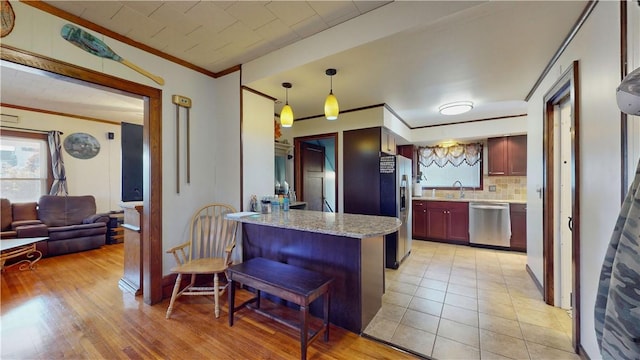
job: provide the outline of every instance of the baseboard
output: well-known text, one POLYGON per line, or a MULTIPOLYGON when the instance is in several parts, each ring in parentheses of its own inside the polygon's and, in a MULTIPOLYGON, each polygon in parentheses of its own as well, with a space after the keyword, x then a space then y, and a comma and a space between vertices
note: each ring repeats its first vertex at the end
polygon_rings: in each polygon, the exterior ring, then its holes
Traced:
POLYGON ((531 269, 527 263, 526 268, 526 270, 534 282, 540 293, 543 297, 544 299, 544 292, 542 284, 540 283, 531 269))
POLYGON ((171 297, 173 289, 177 275, 175 274, 169 274, 162 277, 162 297, 163 299, 171 297))

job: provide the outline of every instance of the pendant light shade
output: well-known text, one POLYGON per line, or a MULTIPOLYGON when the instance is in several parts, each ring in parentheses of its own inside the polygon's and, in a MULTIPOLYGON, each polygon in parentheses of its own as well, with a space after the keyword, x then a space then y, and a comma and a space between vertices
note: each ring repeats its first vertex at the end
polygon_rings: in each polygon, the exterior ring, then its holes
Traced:
POLYGON ((294 120, 293 111, 291 107, 288 103, 288 89, 292 87, 292 83, 282 83, 282 85, 286 90, 285 89, 286 95, 286 102, 280 113, 280 120, 282 127, 291 127, 293 124, 294 120))
POLYGON ((332 91, 332 76, 337 73, 337 69, 327 69, 325 73, 331 78, 331 85, 330 92, 325 101, 324 108, 325 116, 327 120, 335 120, 338 118, 339 110, 339 106, 338 101, 336 97, 332 91))

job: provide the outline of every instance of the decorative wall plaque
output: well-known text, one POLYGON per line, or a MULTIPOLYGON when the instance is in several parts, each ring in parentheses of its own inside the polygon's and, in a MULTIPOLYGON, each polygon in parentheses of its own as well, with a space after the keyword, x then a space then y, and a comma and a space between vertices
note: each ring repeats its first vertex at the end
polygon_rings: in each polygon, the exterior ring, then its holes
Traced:
POLYGON ((90 134, 82 133, 73 133, 66 137, 63 144, 64 148, 70 156, 80 159, 90 159, 94 157, 99 153, 100 149, 100 145, 97 139, 90 134))
POLYGON ((1 26, 0 37, 4 37, 10 33, 13 29, 15 21, 15 14, 10 3, 6 0, 0 1, 0 5, 1 15, 0 13, 1 26))

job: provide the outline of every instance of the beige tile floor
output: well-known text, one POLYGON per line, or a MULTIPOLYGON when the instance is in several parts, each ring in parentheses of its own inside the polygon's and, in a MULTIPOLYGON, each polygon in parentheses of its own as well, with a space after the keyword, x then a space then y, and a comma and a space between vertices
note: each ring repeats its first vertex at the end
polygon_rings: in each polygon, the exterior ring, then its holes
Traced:
POLYGON ((440 360, 455 359, 580 359, 573 353, 571 343, 571 319, 565 310, 546 305, 526 269, 526 255, 521 253, 477 248, 414 240, 411 253, 398 270, 386 269, 386 291, 381 309, 364 332, 370 336, 393 344, 424 356, 440 360))

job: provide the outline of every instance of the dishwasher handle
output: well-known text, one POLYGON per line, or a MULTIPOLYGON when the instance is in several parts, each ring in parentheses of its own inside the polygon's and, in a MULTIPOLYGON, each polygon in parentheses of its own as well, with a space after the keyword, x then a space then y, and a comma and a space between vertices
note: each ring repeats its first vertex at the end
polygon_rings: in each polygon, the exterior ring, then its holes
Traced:
POLYGON ((503 203, 491 203, 487 204, 479 203, 471 203, 470 202, 469 207, 475 209, 491 209, 500 210, 509 209, 509 204, 503 203))

